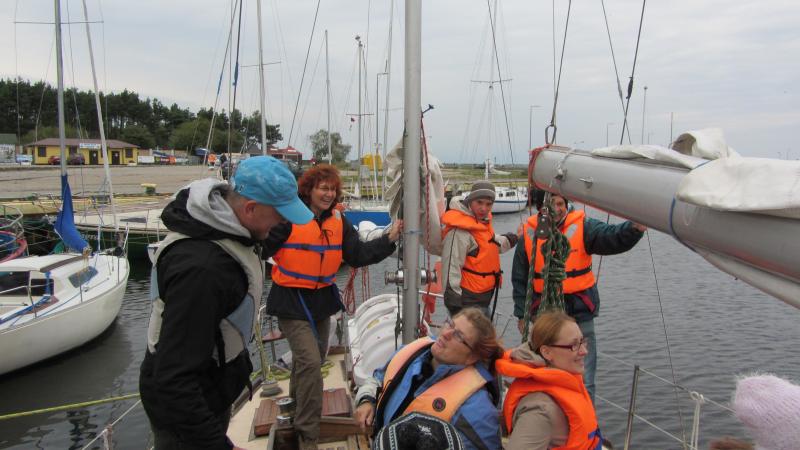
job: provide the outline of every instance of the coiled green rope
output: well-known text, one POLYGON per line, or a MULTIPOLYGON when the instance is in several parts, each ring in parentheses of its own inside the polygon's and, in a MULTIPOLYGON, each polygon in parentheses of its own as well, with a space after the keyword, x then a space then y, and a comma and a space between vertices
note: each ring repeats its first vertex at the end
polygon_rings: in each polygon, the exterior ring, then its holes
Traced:
MULTIPOLYGON (((539 230, 541 221, 538 222, 533 239, 532 252, 527 280, 526 300, 524 310, 524 329, 522 335, 522 342, 527 342, 531 323, 531 312, 533 300, 533 282, 535 275, 535 265, 537 257, 544 257, 545 259, 542 271, 543 285, 543 290, 541 294, 541 301, 537 310, 537 315, 545 311, 564 310, 563 282, 566 278, 565 265, 571 249, 568 239, 559 231, 559 224, 547 219, 547 230, 539 230), (540 236, 546 236, 546 240, 542 246, 541 255, 537 254, 536 249, 540 236)), ((546 193, 544 205, 551 205, 551 194, 546 193)), ((546 210, 552 210, 552 205, 548 208, 543 208, 540 214, 549 214, 546 210)))

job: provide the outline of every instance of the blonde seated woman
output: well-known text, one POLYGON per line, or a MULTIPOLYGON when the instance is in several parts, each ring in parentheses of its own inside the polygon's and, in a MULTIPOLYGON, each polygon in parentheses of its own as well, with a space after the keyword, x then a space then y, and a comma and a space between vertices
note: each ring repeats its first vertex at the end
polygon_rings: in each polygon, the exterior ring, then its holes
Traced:
POLYGON ((584 359, 587 353, 587 342, 574 319, 562 312, 547 312, 538 316, 533 326, 530 339, 519 347, 508 351, 496 363, 497 373, 515 378, 504 399, 503 419, 510 437, 504 450, 544 450, 549 449, 602 450, 602 441, 593 405, 583 381, 584 359))

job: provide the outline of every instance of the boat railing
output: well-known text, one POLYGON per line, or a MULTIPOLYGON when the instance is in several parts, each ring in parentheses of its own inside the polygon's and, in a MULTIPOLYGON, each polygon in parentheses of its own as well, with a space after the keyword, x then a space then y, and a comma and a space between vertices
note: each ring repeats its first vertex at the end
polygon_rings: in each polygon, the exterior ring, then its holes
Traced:
MULTIPOLYGON (((633 368, 633 371, 629 404, 627 408, 607 398, 596 394, 597 399, 627 414, 624 450, 631 448, 631 441, 634 419, 641 421, 653 429, 680 443, 687 450, 699 450, 700 416, 702 406, 707 403, 734 414, 733 410, 729 407, 704 396, 698 392, 664 378, 647 369, 603 352, 597 352, 602 356, 613 360, 622 365, 633 368), (682 392, 694 405, 691 433, 687 442, 686 430, 682 428, 682 436, 677 436, 673 433, 668 431, 636 413, 636 400, 639 387, 639 380, 641 375, 648 376, 672 388, 676 395, 676 400, 682 392)), ((683 413, 679 411, 681 418, 683 413)))

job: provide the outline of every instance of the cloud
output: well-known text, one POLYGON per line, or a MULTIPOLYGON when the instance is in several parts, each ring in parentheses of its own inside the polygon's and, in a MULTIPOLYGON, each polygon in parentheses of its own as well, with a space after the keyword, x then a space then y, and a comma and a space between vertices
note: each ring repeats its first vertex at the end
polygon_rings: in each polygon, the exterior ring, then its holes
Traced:
MULTIPOLYGON (((798 120, 796 88, 800 71, 800 33, 796 26, 800 3, 777 0, 742 2, 673 0, 647 3, 636 64, 633 95, 627 111, 633 141, 668 142, 671 112, 674 117, 674 133, 703 126, 723 126, 731 145, 743 153, 772 157, 773 148, 792 148, 798 120), (642 130, 644 86, 648 86, 644 134, 642 130)), ((355 146, 356 133, 347 129, 349 115, 357 109, 356 34, 366 43, 365 110, 374 114, 377 73, 384 70, 388 53, 389 2, 321 2, 297 115, 294 110, 317 2, 281 0, 262 3, 264 58, 266 65, 267 118, 280 124, 286 138, 296 116, 291 145, 306 149, 305 137, 326 125, 323 32, 328 29, 333 129, 355 146)), ((195 109, 212 106, 220 73, 224 78, 219 107, 229 109, 230 65, 222 66, 230 18, 230 2, 205 0, 116 2, 89 1, 90 16, 105 23, 91 25, 101 87, 112 91, 130 90, 195 109)), ((489 118, 485 113, 487 91, 471 81, 498 75, 489 58, 488 9, 485 1, 443 0, 423 3, 422 44, 423 103, 433 103, 437 108, 425 117, 432 148, 446 161, 460 159, 481 160, 487 150, 500 162, 510 161, 504 113, 499 105, 489 118), (473 129, 479 124, 494 124, 486 132, 473 129), (482 136, 483 142, 469 142, 465 136, 482 136)), ((515 163, 524 160, 530 134, 534 145, 543 144, 543 130, 550 122, 553 105, 553 35, 560 50, 565 25, 567 2, 556 2, 554 17, 551 2, 502 0, 496 15, 501 77, 514 79, 503 86, 515 163)), ((556 119, 559 143, 569 145, 583 140, 585 148, 605 145, 607 123, 611 141, 618 140, 622 113, 601 2, 572 2, 556 119)), ((53 80, 55 71, 51 62, 52 30, 45 25, 12 24, 14 20, 51 21, 50 1, 0 2, 0 41, 0 75, 53 80)), ((605 4, 620 81, 624 91, 633 68, 642 1, 608 0, 605 4)), ((402 131, 403 46, 403 2, 395 0, 388 142, 396 141, 402 131)), ((72 62, 68 78, 84 90, 92 86, 82 25, 72 25, 66 60, 72 62)), ((257 60, 255 2, 245 1, 239 63, 253 66, 257 60)), ((237 106, 247 111, 259 108, 256 68, 241 68, 237 106)), ((83 15, 78 2, 68 2, 73 22, 83 15)), ((371 117, 365 135, 374 142, 375 132, 371 117)), ((379 92, 380 109, 385 108, 385 92, 379 92)), ((501 105, 503 99, 497 94, 491 103, 501 105)))

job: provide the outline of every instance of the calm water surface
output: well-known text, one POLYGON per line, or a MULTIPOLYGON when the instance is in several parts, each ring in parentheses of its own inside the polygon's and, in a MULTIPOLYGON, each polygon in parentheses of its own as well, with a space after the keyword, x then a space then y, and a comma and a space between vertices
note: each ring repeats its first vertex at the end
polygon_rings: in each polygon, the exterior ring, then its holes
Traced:
MULTIPOLYGON (((677 383, 720 403, 728 404, 737 374, 766 371, 800 382, 800 358, 796 350, 800 342, 800 312, 713 268, 698 256, 662 233, 650 232, 631 252, 603 259, 600 276, 601 316, 595 321, 601 354, 597 379, 599 396, 626 408, 629 401, 633 368, 627 364, 637 364, 671 381, 674 375, 677 383), (666 343, 668 337, 671 363, 666 343)), ((143 356, 148 315, 149 267, 133 267, 121 313, 113 326, 97 339, 81 349, 0 379, 0 415, 135 393, 138 388, 138 369, 143 356)), ((0 421, 0 447, 18 449, 41 448, 83 448, 108 425, 135 404, 135 399, 111 404, 0 421)), ((678 401, 672 388, 653 378, 642 374, 637 399, 637 413, 673 434, 681 435, 681 416, 688 436, 695 405, 682 393, 678 401)), ((151 445, 146 417, 139 404, 113 427, 113 441, 116 449, 142 449, 151 445)), ((701 448, 706 448, 710 439, 726 435, 747 437, 736 419, 728 412, 707 403, 701 408, 701 448)), ((512 308, 510 278, 512 251, 502 257, 507 280, 499 299, 497 329, 505 332, 505 345, 516 345, 520 338, 513 321, 509 321, 512 308)), ((605 435, 621 449, 625 435, 626 413, 600 399, 597 412, 605 435)), ((633 428, 632 449, 682 449, 678 442, 637 420, 633 428)), ((370 269, 370 283, 374 294, 384 292, 383 272, 394 269, 397 260, 391 259, 370 269)), ((517 214, 495 218, 497 232, 515 231, 521 220, 517 214)), ((340 286, 347 282, 347 268, 339 273, 340 286)), ((103 448, 101 438, 91 448, 103 448)))

